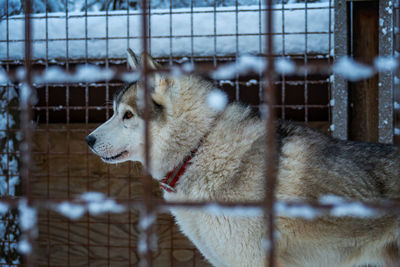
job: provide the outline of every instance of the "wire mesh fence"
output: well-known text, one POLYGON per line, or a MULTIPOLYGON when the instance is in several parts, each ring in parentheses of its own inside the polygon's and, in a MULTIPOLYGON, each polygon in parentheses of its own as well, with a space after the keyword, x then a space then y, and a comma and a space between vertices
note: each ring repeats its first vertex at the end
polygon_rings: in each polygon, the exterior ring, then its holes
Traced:
MULTIPOLYGON (((267 225, 273 225, 276 210, 280 216, 308 216, 303 209, 314 208, 316 213, 326 214, 335 208, 346 207, 347 202, 335 203, 305 203, 275 201, 273 192, 276 166, 269 160, 266 200, 257 202, 219 203, 199 202, 177 203, 162 201, 158 184, 150 179, 148 174, 150 141, 146 119, 146 158, 144 166, 132 162, 116 165, 106 165, 89 151, 84 138, 100 123, 112 117, 112 96, 124 84, 140 77, 145 81, 152 72, 145 67, 142 72, 128 72, 125 54, 127 48, 150 53, 164 67, 159 71, 175 75, 195 73, 211 81, 226 93, 230 102, 239 101, 269 110, 265 119, 267 134, 266 147, 274 147, 273 121, 275 117, 303 122, 328 134, 335 130, 331 115, 334 104, 331 88, 334 51, 334 1, 320 2, 278 3, 254 1, 247 5, 234 1, 228 6, 221 5, 217 0, 203 7, 193 0, 178 8, 173 0, 163 8, 155 8, 153 3, 141 2, 143 9, 127 8, 123 10, 88 11, 89 2, 84 0, 83 11, 70 11, 68 0, 63 3, 66 11, 54 13, 45 8, 44 13, 32 14, 31 1, 25 1, 25 14, 9 16, 12 3, 5 1, 6 16, 0 19, 1 103, 2 169, 1 192, 4 230, 2 244, 2 263, 11 266, 75 266, 100 265, 115 266, 138 265, 141 260, 149 266, 209 266, 198 251, 180 232, 171 217, 164 211, 169 207, 234 209, 259 215, 265 210, 267 225)), ((364 209, 400 211, 395 203, 360 203, 364 209)), ((394 102, 394 134, 398 128, 398 93, 394 102)), ((266 250, 270 266, 274 266, 274 241, 266 250)), ((394 47, 398 41, 398 6, 395 7, 394 47)), ((274 240, 274 227, 270 227, 266 240, 274 240)), ((274 158, 273 149, 267 149, 266 159, 274 158)))

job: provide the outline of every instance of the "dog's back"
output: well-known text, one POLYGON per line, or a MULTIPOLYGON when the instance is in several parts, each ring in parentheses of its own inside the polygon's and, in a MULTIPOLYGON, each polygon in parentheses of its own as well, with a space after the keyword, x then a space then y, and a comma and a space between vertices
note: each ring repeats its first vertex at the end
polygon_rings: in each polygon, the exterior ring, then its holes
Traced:
MULTIPOLYGON (((391 145, 344 141, 331 138, 309 128, 281 121, 277 128, 281 140, 280 151, 280 163, 278 177, 277 199, 315 201, 327 195, 333 195, 341 197, 347 200, 378 201, 391 199, 397 201, 400 196, 400 157, 398 148, 391 145)), ((397 266, 398 250, 397 246, 398 224, 395 216, 387 214, 376 218, 324 217, 309 221, 300 219, 284 218, 278 218, 277 226, 281 234, 281 238, 279 242, 282 261, 293 266, 348 266, 365 263, 380 264, 386 266, 397 266)))
POLYGON ((391 145, 337 140, 324 135, 315 130, 288 122, 280 122, 277 127, 278 137, 280 141, 280 166, 283 186, 289 177, 294 177, 289 181, 300 179, 301 190, 294 193, 293 197, 305 197, 311 200, 315 200, 325 195, 336 195, 353 199, 369 201, 387 199, 398 200, 400 196, 400 156, 398 147, 391 145))

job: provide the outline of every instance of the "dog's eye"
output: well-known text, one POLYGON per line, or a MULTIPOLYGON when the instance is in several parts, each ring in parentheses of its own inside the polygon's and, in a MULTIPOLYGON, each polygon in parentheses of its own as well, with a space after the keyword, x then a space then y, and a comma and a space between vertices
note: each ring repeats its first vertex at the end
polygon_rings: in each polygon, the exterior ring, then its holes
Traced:
POLYGON ((132 118, 133 117, 133 113, 129 111, 127 111, 124 113, 123 120, 132 118))

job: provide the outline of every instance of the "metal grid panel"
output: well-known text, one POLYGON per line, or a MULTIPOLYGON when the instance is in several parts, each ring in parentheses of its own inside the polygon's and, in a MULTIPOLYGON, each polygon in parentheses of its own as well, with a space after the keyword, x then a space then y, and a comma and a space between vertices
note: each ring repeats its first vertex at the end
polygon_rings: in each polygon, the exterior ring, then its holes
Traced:
MULTIPOLYGON (((197 11, 192 0, 187 11, 174 11, 171 0, 168 12, 158 12, 148 7, 147 14, 132 11, 98 14, 90 14, 85 9, 84 22, 84 37, 71 37, 69 33, 72 20, 81 16, 68 13, 68 6, 65 15, 52 15, 48 13, 31 18, 45 20, 45 37, 30 41, 29 30, 23 40, 9 38, 9 20, 24 20, 28 29, 31 20, 24 18, 6 17, 6 39, 0 42, 6 46, 6 58, 1 61, 10 77, 16 77, 23 59, 16 60, 10 56, 10 44, 22 42, 26 45, 25 62, 27 66, 24 81, 28 86, 32 86, 32 70, 41 70, 55 64, 61 66, 68 72, 74 71, 79 63, 98 63, 105 68, 115 68, 120 70, 126 67, 125 59, 108 55, 112 40, 126 41, 127 48, 135 40, 141 42, 146 52, 154 50, 153 43, 160 39, 167 39, 169 50, 167 55, 157 58, 163 63, 170 64, 182 61, 182 55, 174 53, 175 40, 189 38, 188 60, 198 63, 198 69, 205 73, 222 63, 234 60, 240 51, 240 37, 257 37, 258 53, 270 60, 272 56, 291 56, 296 62, 298 70, 297 75, 282 75, 273 82, 274 64, 269 64, 265 73, 256 73, 245 77, 237 75, 233 80, 215 81, 228 92, 231 100, 240 100, 257 106, 264 99, 272 100, 278 117, 308 122, 321 121, 325 128, 329 126, 330 100, 330 88, 328 67, 332 59, 331 49, 332 31, 331 26, 332 2, 326 8, 329 13, 329 23, 327 31, 309 31, 309 10, 313 10, 307 1, 296 10, 304 11, 304 32, 286 32, 285 23, 281 23, 281 34, 273 33, 271 16, 264 16, 270 11, 280 11, 281 19, 285 22, 285 13, 293 10, 282 3, 279 8, 272 6, 270 0, 265 7, 260 1, 258 5, 258 24, 257 33, 240 33, 240 14, 251 11, 236 4, 231 11, 219 10, 215 2, 211 10, 197 11), (328 52, 324 54, 309 54, 309 36, 325 34, 328 44, 328 52), (166 15, 169 19, 167 36, 152 35, 151 16, 166 15), (286 38, 295 34, 304 36, 304 52, 292 55, 286 51, 286 38), (110 36, 109 21, 113 17, 122 17, 126 21, 127 29, 125 37, 110 36), (234 33, 218 34, 218 15, 232 13, 234 17, 234 33), (90 17, 105 17, 105 37, 89 37, 90 17), (190 34, 174 34, 173 21, 176 16, 187 14, 190 19, 190 34), (65 23, 65 38, 49 38, 49 19, 63 19, 65 23), (210 14, 211 34, 197 34, 195 30, 195 16, 210 14), (196 54, 196 42, 200 37, 212 40, 212 55, 202 56, 196 54), (235 43, 233 53, 222 55, 218 53, 218 39, 232 36, 235 43), (53 59, 48 55, 51 42, 65 42, 65 57, 53 59), (100 58, 91 57, 90 41, 104 41, 105 56, 100 58), (142 35, 130 36, 131 16, 139 16, 142 21, 142 35), (74 41, 84 41, 84 58, 71 58, 70 51, 74 41), (30 47, 41 42, 45 43, 45 58, 38 59, 33 52, 33 65, 29 64, 32 58, 30 47), (272 36, 281 36, 282 51, 273 54, 272 36), (277 97, 269 96, 274 86, 276 90, 277 97), (325 112, 324 116, 318 115, 320 111, 325 112)), ((115 168, 108 166, 102 167, 100 174, 106 185, 93 184, 93 170, 98 168, 86 146, 77 149, 84 141, 72 147, 76 135, 86 136, 93 127, 92 122, 102 122, 111 115, 110 101, 113 93, 122 83, 117 78, 107 82, 34 85, 38 95, 38 103, 31 109, 28 96, 19 106, 9 106, 9 112, 22 110, 21 125, 28 145, 24 154, 50 161, 44 167, 44 172, 35 173, 31 157, 24 158, 21 176, 25 179, 25 195, 29 201, 33 195, 29 182, 45 181, 46 190, 31 203, 40 207, 38 219, 40 241, 35 246, 47 250, 45 262, 49 266, 62 264, 53 262, 51 251, 55 249, 66 250, 66 266, 74 266, 73 251, 82 249, 84 255, 79 261, 85 260, 88 265, 94 260, 91 254, 101 248, 106 250, 102 264, 111 266, 121 262, 113 262, 112 253, 117 250, 121 250, 128 255, 129 265, 137 263, 137 244, 132 239, 133 234, 140 232, 136 226, 140 216, 148 217, 165 205, 198 207, 208 203, 163 203, 150 197, 156 195, 148 177, 143 177, 145 195, 137 195, 131 190, 137 183, 135 175, 140 167, 131 163, 124 166, 125 173, 115 173, 115 168), (45 207, 49 204, 72 199, 80 193, 94 190, 103 192, 108 196, 117 198, 119 203, 132 207, 142 206, 142 213, 138 214, 136 209, 119 216, 104 215, 99 217, 86 216, 76 221, 61 218, 45 207), (113 181, 119 179, 128 183, 124 198, 119 198, 112 187, 113 181), (56 178, 61 178, 66 189, 63 195, 53 195, 52 181, 56 178), (51 238, 54 225, 60 225, 65 233, 64 242, 55 242, 51 238), (80 224, 86 229, 85 243, 80 242, 71 230, 73 226, 80 224), (44 136, 44 146, 31 153, 33 133, 44 136), (55 133, 65 137, 65 142, 62 147, 56 147, 49 142, 55 133), (111 225, 121 225, 126 235, 124 240, 115 238, 111 225), (75 157, 80 157, 84 167, 80 173, 70 167, 75 157), (100 244, 92 243, 99 229, 103 229, 102 234, 106 236, 105 242, 100 244), (34 120, 40 123, 34 132, 30 126, 30 111, 35 111, 34 120), (51 167, 62 160, 66 168, 57 172, 51 167), (78 180, 86 180, 80 188, 76 187, 78 180), (64 123, 61 127, 55 123, 64 123)), ((163 247, 158 251, 167 251, 170 266, 175 266, 174 251, 178 250, 193 251, 192 266, 203 266, 198 253, 193 247, 180 247, 175 237, 177 233, 170 218, 160 217, 156 223, 158 230, 167 229, 170 240, 169 247, 163 247)), ((272 207, 275 199, 269 198, 263 203, 240 203, 246 207, 265 206, 269 219, 273 221, 272 207)), ((141 234, 150 248, 155 229, 148 228, 141 234)), ((148 249, 144 258, 149 263, 159 264, 148 249)), ((24 262, 29 266, 35 259, 34 254, 28 254, 24 262)), ((269 148, 274 145, 271 133, 267 141, 269 148)), ((6 134, 17 132, 18 128, 10 130, 7 123, 6 134)), ((272 191, 274 178, 272 174, 268 180, 272 191)), ((271 226, 268 238, 272 240, 274 230, 271 226)), ((314 205, 321 209, 328 209, 332 206, 314 205)), ((274 166, 270 165, 268 173, 274 174, 274 166)), ((269 255, 270 261, 275 256, 272 248, 269 255)), ((19 155, 18 151, 14 152, 7 150, 9 155, 19 155)), ((6 86, 7 95, 14 86, 6 86)), ((14 200, 6 198, 7 203, 16 204, 14 200)), ((271 129, 272 117, 266 120, 271 129)), ((221 205, 233 207, 234 203, 221 205)), ((144 81, 148 74, 144 71, 144 81)), ((141 4, 147 6, 146 1, 141 4)))

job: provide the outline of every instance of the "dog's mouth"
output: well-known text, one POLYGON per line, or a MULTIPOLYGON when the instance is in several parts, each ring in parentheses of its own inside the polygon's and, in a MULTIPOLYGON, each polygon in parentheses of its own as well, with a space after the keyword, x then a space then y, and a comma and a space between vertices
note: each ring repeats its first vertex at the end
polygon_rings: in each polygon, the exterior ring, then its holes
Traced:
POLYGON ((108 162, 112 162, 118 160, 122 158, 129 153, 127 152, 129 151, 124 150, 126 151, 123 151, 120 153, 114 156, 108 157, 102 157, 104 156, 100 157, 104 160, 102 161, 108 162))

